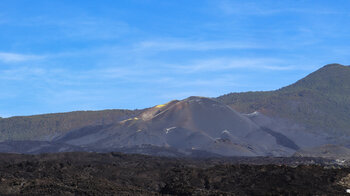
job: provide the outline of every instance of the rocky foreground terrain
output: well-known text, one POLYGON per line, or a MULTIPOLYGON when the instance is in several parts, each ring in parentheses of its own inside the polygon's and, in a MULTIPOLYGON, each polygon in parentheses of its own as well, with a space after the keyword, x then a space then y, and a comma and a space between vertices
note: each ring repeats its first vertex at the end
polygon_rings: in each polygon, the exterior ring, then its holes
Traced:
POLYGON ((170 158, 139 155, 129 155, 118 153, 87 153, 75 152, 71 153, 43 154, 39 155, 0 154, 0 195, 347 195, 346 190, 350 184, 350 168, 334 166, 332 162, 323 159, 294 157, 295 158, 224 158, 198 159, 170 158))

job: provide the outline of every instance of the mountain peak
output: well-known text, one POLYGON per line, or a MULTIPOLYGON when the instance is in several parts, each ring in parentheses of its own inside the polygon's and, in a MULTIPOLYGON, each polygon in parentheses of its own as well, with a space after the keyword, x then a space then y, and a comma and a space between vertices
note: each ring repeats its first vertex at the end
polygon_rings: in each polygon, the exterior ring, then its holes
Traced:
POLYGON ((349 74, 350 70, 350 67, 340 64, 334 63, 332 64, 328 64, 313 72, 301 80, 307 79, 313 77, 319 76, 328 78, 329 77, 333 77, 338 78, 336 77, 345 74, 349 74), (344 71, 347 72, 349 73, 344 73, 344 71))
POLYGON ((337 71, 344 70, 348 70, 350 67, 350 66, 348 66, 336 63, 331 63, 333 64, 328 64, 324 66, 312 73, 310 75, 314 73, 318 73, 323 71, 324 72, 337 71))
POLYGON ((191 96, 183 100, 183 101, 198 100, 209 100, 211 99, 207 97, 197 96, 191 96))
POLYGON ((349 90, 350 82, 350 67, 339 64, 330 64, 326 65, 314 72, 310 74, 304 78, 289 86, 282 88, 284 91, 295 90, 316 90, 327 94, 331 93, 339 94, 348 93, 350 89, 349 90))
POLYGON ((160 113, 166 110, 170 107, 174 105, 179 102, 178 100, 174 100, 167 103, 158 105, 157 105, 153 107, 148 109, 141 113, 139 117, 144 121, 152 119, 154 117, 160 113))
POLYGON ((323 68, 332 67, 346 67, 344 65, 336 63, 330 63, 332 64, 328 64, 324 66, 323 67, 323 68))

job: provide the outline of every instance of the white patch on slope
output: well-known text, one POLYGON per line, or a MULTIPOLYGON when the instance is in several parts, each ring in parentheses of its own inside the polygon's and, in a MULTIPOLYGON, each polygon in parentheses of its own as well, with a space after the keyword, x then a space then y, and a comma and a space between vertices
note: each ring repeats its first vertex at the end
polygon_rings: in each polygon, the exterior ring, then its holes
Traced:
POLYGON ((231 133, 227 130, 223 130, 225 131, 222 131, 222 133, 230 134, 231 133))
POLYGON ((176 128, 177 127, 169 127, 171 128, 166 128, 165 131, 166 135, 167 134, 172 130, 176 128))
POLYGON ((248 114, 245 115, 247 116, 256 116, 260 114, 258 111, 255 111, 255 112, 248 114))

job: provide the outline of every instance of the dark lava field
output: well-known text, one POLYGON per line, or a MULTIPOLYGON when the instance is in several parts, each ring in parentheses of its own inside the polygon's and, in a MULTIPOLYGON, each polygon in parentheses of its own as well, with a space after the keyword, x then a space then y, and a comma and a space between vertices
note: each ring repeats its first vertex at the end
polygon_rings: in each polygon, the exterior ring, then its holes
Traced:
POLYGON ((350 169, 343 167, 337 167, 325 165, 326 161, 320 159, 294 158, 261 158, 194 159, 157 157, 116 153, 87 153, 75 152, 71 153, 43 154, 39 155, 0 154, 0 195, 347 195, 346 190, 350 182, 349 178, 350 169))

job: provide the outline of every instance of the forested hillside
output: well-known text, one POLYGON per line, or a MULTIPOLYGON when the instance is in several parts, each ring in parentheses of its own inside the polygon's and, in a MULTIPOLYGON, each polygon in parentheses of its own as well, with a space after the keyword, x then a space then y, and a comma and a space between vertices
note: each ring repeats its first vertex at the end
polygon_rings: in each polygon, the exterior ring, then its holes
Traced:
POLYGON ((247 113, 258 111, 270 116, 285 118, 292 120, 303 125, 309 130, 316 131, 321 129, 329 133, 350 134, 350 67, 337 64, 329 64, 310 74, 306 77, 289 86, 274 91, 258 92, 232 93, 218 97, 217 100, 221 102, 229 105, 236 110, 240 112, 247 113))

